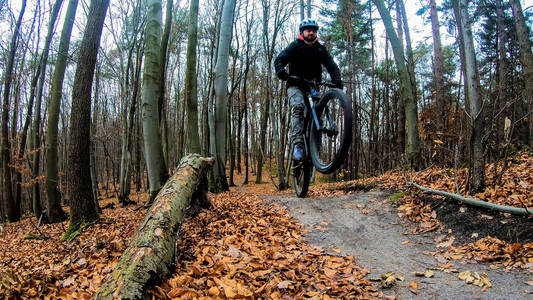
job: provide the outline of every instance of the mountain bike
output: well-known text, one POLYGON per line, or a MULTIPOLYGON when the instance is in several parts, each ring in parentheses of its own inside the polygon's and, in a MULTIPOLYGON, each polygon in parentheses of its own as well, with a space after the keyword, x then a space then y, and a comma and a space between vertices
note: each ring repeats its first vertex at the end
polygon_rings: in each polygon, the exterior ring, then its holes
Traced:
POLYGON ((341 89, 335 88, 334 84, 326 82, 317 82, 304 79, 294 76, 290 76, 290 79, 299 84, 304 93, 304 97, 307 108, 307 112, 304 118, 304 145, 307 157, 303 160, 294 162, 293 171, 294 185, 295 191, 298 197, 305 197, 307 193, 310 182, 312 165, 319 172, 326 174, 332 173, 340 167, 346 156, 351 143, 352 117, 352 111, 351 104, 347 96, 341 89), (329 88, 323 93, 318 92, 317 89, 322 86, 329 88))

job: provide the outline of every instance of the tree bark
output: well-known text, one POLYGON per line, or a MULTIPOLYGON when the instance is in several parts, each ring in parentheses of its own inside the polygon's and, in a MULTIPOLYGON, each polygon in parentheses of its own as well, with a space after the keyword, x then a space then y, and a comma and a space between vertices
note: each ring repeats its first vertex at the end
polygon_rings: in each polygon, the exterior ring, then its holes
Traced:
MULTIPOLYGON (((43 95, 43 90, 45 82, 45 78, 50 45, 54 32, 54 28, 63 0, 56 0, 53 7, 47 34, 44 44, 44 48, 42 53, 39 67, 41 70, 36 92, 35 108, 32 125, 30 131, 30 150, 34 151, 32 158, 32 177, 35 179, 39 177, 40 161, 40 153, 41 155, 40 146, 41 140, 40 136, 41 122, 41 106, 43 95)), ((32 194, 33 210, 36 217, 39 218, 41 214, 40 185, 38 180, 36 180, 32 187, 32 194)))
POLYGON ((188 153, 201 153, 200 142, 198 128, 198 111, 196 65, 197 61, 197 52, 198 28, 198 14, 199 0, 191 0, 189 12, 187 44, 185 84, 185 99, 187 106, 187 134, 189 139, 188 148, 188 153))
POLYGON ((68 165, 67 172, 69 187, 68 192, 70 204, 70 220, 69 227, 62 239, 69 239, 83 226, 98 219, 98 214, 92 191, 92 184, 90 168, 90 133, 87 129, 91 127, 91 92, 97 57, 103 25, 108 6, 110 0, 91 0, 87 21, 81 44, 74 81, 72 99, 71 121, 69 135, 68 165))
POLYGON ((160 279, 168 274, 173 268, 178 229, 183 221, 186 209, 190 206, 194 207, 209 208, 210 204, 207 194, 207 184, 206 173, 208 168, 215 161, 211 158, 203 158, 196 154, 190 154, 182 159, 175 173, 168 181, 160 191, 142 223, 139 226, 128 248, 124 251, 118 264, 110 275, 92 299, 143 299, 150 283, 160 279))
POLYGON ((167 0, 165 25, 161 41, 161 50, 160 54, 161 58, 160 71, 160 93, 158 102, 159 108, 159 116, 161 132, 162 150, 163 163, 160 170, 163 183, 168 177, 168 173, 167 166, 169 165, 168 154, 168 128, 166 94, 166 80, 167 58, 167 51, 172 22, 173 0, 167 0))
POLYGON ((130 186, 131 182, 132 166, 133 139, 133 135, 135 120, 135 112, 137 107, 140 76, 140 72, 142 64, 142 60, 143 52, 142 47, 138 47, 134 77, 133 91, 128 112, 123 139, 123 143, 125 143, 122 148, 123 150, 121 161, 121 165, 120 178, 119 202, 126 204, 129 202, 130 186))
POLYGON ((393 51, 400 81, 400 88, 402 101, 405 103, 405 113, 407 121, 408 134, 407 145, 407 155, 412 167, 417 169, 421 166, 420 155, 420 147, 418 129, 417 104, 414 95, 408 69, 405 63, 404 49, 400 40, 394 29, 389 11, 385 6, 383 0, 372 0, 378 8, 380 14, 386 29, 387 35, 391 44, 393 51))
POLYGON ((58 143, 58 125, 63 82, 67 62, 70 39, 77 7, 79 0, 70 0, 68 6, 62 31, 60 41, 57 60, 55 65, 50 92, 51 96, 49 104, 47 129, 46 136, 46 175, 47 203, 47 209, 46 214, 48 222, 53 223, 60 222, 66 219, 67 216, 61 207, 61 196, 58 189, 58 153, 57 149, 58 143))
POLYGON ((215 69, 216 78, 215 79, 215 95, 216 99, 215 120, 215 134, 216 160, 214 173, 215 177, 215 181, 214 190, 217 192, 229 190, 225 172, 226 153, 225 149, 226 145, 226 133, 225 133, 227 113, 227 96, 228 70, 229 50, 231 41, 232 31, 232 23, 234 10, 236 2, 235 0, 225 0, 222 15, 220 33, 220 40, 218 50, 217 61, 215 69))
POLYGON ((303 21, 305 18, 305 7, 304 0, 300 0, 300 21, 303 21))
MULTIPOLYGON (((435 0, 430 0, 430 14, 432 26, 433 45, 434 55, 434 73, 436 93, 435 94, 435 98, 438 110, 438 118, 437 122, 438 134, 444 134, 446 127, 446 113, 448 105, 444 92, 444 60, 442 50, 440 34, 440 27, 436 3, 435 0)), ((442 153, 439 157, 443 158, 442 153)))
POLYGON ((20 217, 20 207, 17 206, 13 197, 10 162, 11 162, 11 147, 8 134, 9 115, 10 103, 9 99, 15 55, 17 46, 17 41, 22 20, 26 5, 26 0, 23 0, 20 13, 16 23, 10 45, 10 51, 4 77, 3 102, 1 133, 1 143, 0 156, 2 167, 2 198, 6 211, 8 221, 12 222, 17 221, 20 217))
POLYGON ((161 175, 161 166, 163 163, 161 138, 158 105, 159 96, 162 91, 160 89, 160 70, 161 66, 160 55, 161 31, 162 16, 161 7, 161 0, 149 0, 148 5, 145 38, 145 59, 142 84, 142 121, 145 152, 145 156, 148 172, 148 177, 150 193, 150 199, 149 204, 153 201, 164 181, 161 175))
POLYGON ((458 8, 456 16, 456 22, 461 24, 461 33, 464 52, 464 61, 465 63, 464 70, 466 82, 466 92, 469 98, 469 115, 471 122, 471 127, 472 131, 470 139, 470 143, 471 147, 470 154, 472 166, 471 179, 471 192, 476 193, 482 191, 485 186, 485 174, 484 151, 482 138, 483 134, 483 99, 481 93, 480 79, 477 64, 470 19, 468 12, 468 5, 466 0, 454 0, 458 8))
POLYGON ((514 18, 515 25, 520 47, 520 59, 523 66, 523 73, 525 85, 525 89, 522 96, 525 98, 528 105, 529 135, 530 147, 533 147, 533 61, 532 44, 530 38, 530 34, 528 26, 526 24, 525 20, 519 0, 510 0, 514 18))

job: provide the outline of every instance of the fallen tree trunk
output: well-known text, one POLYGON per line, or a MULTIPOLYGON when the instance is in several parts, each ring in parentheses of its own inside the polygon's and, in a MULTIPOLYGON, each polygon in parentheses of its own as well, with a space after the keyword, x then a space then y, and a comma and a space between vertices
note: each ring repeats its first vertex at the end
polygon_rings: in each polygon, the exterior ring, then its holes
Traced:
POLYGON ((459 201, 465 203, 472 205, 500 211, 513 214, 520 215, 531 215, 532 211, 527 208, 522 208, 510 206, 506 206, 488 202, 475 199, 471 197, 464 197, 460 195, 439 190, 429 188, 410 182, 406 184, 415 187, 421 190, 429 193, 451 198, 459 201))
POLYGON ((174 174, 166 183, 157 195, 143 222, 140 224, 130 245, 124 252, 118 264, 92 299, 142 299, 150 285, 159 280, 173 269, 177 236, 177 231, 183 220, 185 210, 190 206, 208 208, 210 204, 207 194, 207 180, 206 175, 207 169, 214 164, 214 158, 203 158, 195 154, 191 154, 182 159, 174 174))

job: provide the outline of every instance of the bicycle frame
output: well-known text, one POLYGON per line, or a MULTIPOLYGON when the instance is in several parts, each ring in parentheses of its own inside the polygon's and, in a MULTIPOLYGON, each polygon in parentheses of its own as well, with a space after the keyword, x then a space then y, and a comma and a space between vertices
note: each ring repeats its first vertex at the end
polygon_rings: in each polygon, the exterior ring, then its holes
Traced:
POLYGON ((306 97, 308 110, 310 109, 312 119, 318 131, 324 132, 329 136, 335 135, 339 133, 335 122, 332 118, 328 108, 326 106, 325 111, 321 112, 321 114, 325 114, 327 115, 329 127, 325 127, 320 123, 318 115, 316 109, 316 104, 321 100, 322 94, 312 89, 311 92, 307 92, 304 96, 306 97))

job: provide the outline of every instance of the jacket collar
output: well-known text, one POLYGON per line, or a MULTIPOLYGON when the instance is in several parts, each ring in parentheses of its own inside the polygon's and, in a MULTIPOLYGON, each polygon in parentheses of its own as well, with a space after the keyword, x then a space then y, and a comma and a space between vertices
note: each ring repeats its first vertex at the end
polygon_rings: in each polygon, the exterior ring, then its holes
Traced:
POLYGON ((318 40, 318 35, 315 40, 311 42, 306 41, 301 33, 300 35, 299 33, 298 38, 298 39, 303 41, 304 42, 308 45, 310 46, 317 42, 318 40))

